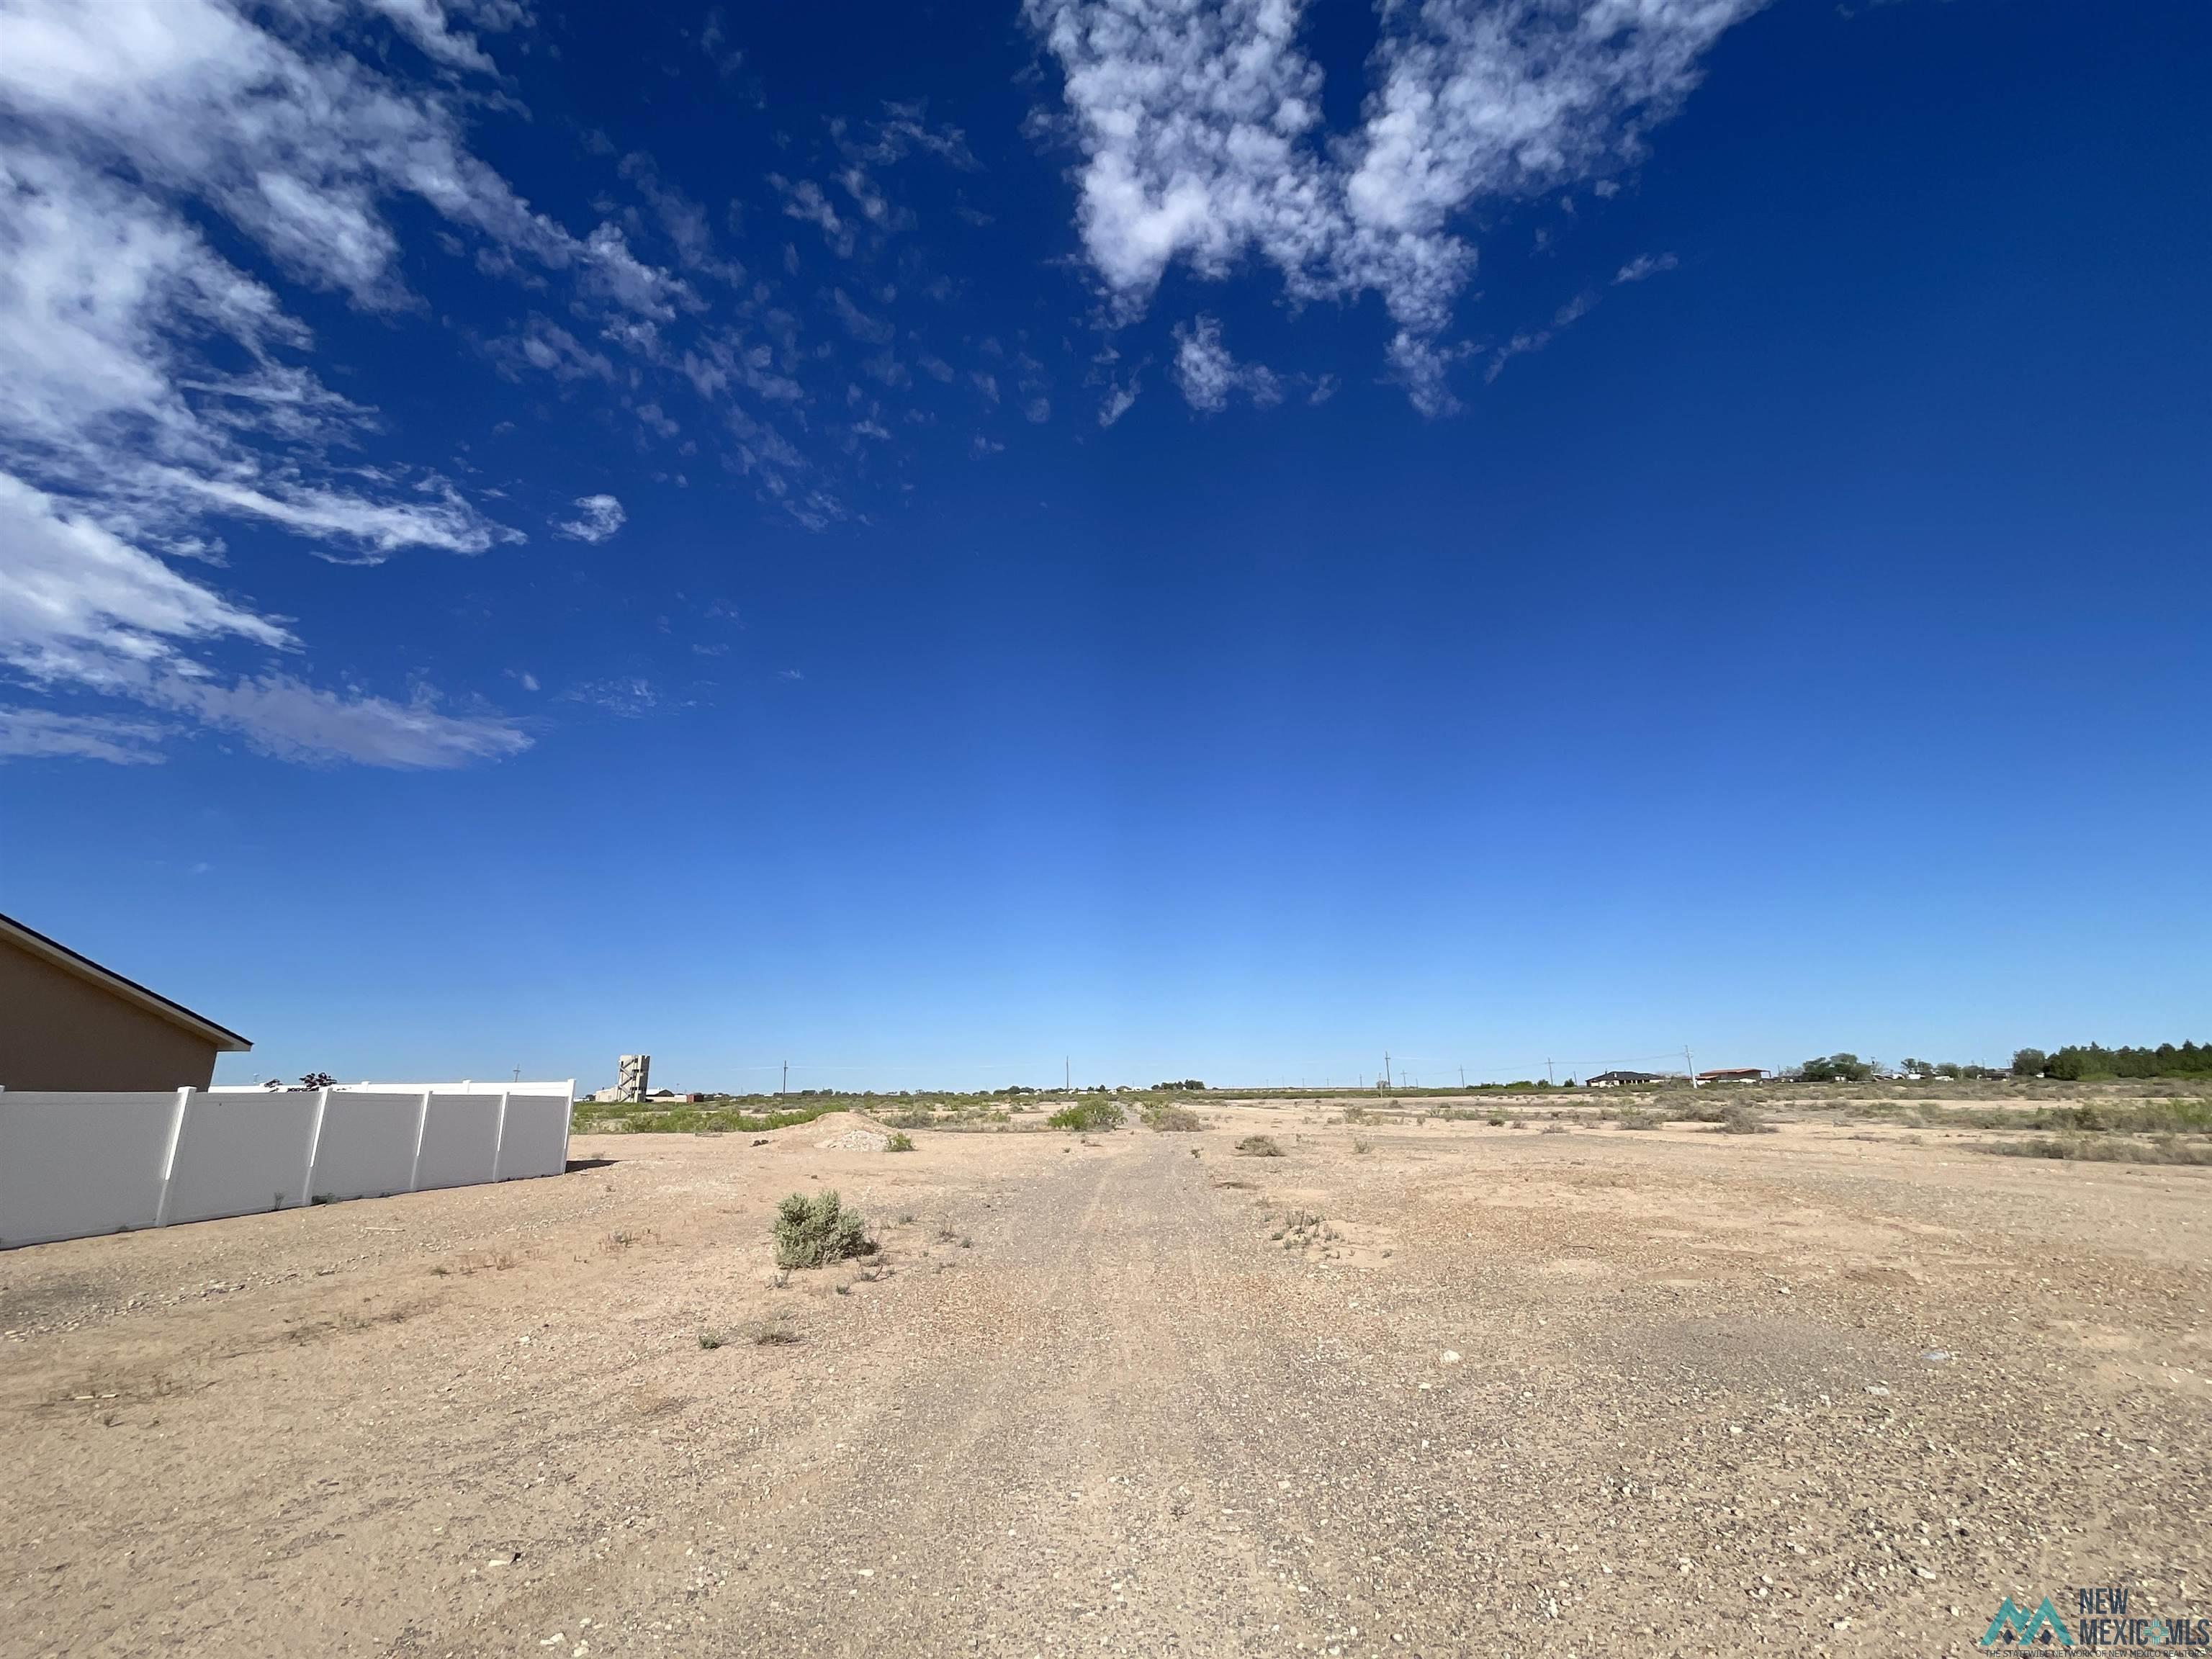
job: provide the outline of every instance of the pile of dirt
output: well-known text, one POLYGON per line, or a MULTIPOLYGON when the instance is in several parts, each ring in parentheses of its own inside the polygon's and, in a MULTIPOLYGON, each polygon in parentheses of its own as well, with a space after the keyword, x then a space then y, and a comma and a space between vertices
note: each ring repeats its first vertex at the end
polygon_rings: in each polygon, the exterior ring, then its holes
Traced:
POLYGON ((865 1129, 855 1128, 841 1134, 816 1143, 819 1148, 826 1150, 847 1150, 866 1152, 884 1152, 888 1145, 888 1136, 883 1133, 865 1129))

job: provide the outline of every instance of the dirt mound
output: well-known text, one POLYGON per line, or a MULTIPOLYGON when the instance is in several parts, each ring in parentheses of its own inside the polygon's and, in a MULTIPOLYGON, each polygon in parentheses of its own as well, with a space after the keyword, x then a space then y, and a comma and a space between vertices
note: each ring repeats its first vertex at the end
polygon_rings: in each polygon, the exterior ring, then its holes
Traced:
POLYGON ((846 1150, 866 1152, 884 1152, 888 1145, 889 1136, 882 1132, 862 1128, 854 1128, 838 1135, 816 1143, 818 1148, 827 1150, 846 1150))

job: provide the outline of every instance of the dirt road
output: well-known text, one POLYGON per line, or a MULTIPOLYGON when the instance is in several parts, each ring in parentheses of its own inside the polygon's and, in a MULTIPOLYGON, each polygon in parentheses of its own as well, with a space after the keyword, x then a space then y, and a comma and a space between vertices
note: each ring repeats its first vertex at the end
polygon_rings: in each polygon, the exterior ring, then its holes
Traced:
POLYGON ((821 1149, 840 1120, 750 1139, 600 1136, 575 1148, 613 1161, 552 1180, 337 1206, 0 1255, 1 1653, 1370 1654, 1973 1651, 1999 1601, 2124 1584, 2142 1613, 2212 1612, 2211 1171, 1985 1158, 1949 1139, 1796 1128, 1766 1137, 1412 1123, 1351 1134, 1320 1109, 1216 1109, 1205 1134, 926 1134, 914 1155, 821 1149), (828 1184, 863 1203, 884 1243, 884 1261, 771 1279, 766 1220, 776 1196, 828 1184), (796 1343, 756 1345, 746 1326, 779 1311, 796 1343), (1234 1155, 1253 1130, 1272 1129, 1287 1157, 1234 1155))

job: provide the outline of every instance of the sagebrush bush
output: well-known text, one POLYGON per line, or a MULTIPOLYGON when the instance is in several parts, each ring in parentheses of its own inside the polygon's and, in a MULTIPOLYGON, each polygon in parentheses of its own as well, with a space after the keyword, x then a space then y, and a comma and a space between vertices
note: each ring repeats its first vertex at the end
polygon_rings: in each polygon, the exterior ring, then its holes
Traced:
POLYGON ((1048 1126, 1054 1128, 1084 1133, 1109 1131, 1119 1127, 1124 1121, 1124 1112, 1119 1104, 1106 1100, 1091 1100, 1069 1105, 1047 1118, 1048 1126))
POLYGON ((878 1246, 867 1234, 865 1219, 858 1211, 846 1208, 836 1190, 825 1189, 811 1195, 795 1192, 781 1201, 774 1226, 776 1262, 781 1267, 811 1267, 874 1253, 878 1246))

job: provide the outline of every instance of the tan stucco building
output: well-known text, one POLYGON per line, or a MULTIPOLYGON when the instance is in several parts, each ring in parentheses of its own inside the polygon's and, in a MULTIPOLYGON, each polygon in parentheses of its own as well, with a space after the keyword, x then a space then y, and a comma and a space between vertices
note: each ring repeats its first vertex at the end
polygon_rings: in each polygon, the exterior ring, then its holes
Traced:
POLYGON ((0 915, 0 1089, 62 1091, 147 1091, 208 1086, 217 1053, 249 1051, 251 1042, 0 915))

